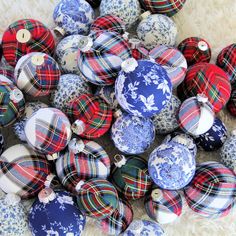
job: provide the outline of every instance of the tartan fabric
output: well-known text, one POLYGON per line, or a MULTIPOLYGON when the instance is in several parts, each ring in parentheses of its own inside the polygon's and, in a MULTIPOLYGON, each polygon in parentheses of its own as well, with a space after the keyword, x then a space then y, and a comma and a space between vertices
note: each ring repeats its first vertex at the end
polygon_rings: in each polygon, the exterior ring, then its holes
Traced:
POLYGON ((44 52, 51 55, 53 54, 55 46, 54 38, 51 32, 45 25, 38 21, 31 19, 24 19, 15 22, 11 24, 5 32, 4 32, 2 40, 3 54, 6 60, 11 66, 15 66, 18 60, 23 56, 31 52, 44 52), (17 32, 22 29, 27 29, 31 34, 31 40, 26 43, 21 43, 16 40, 16 36, 17 32))
POLYGON ((236 117, 236 88, 233 88, 232 93, 231 91, 231 96, 229 102, 227 104, 227 108, 231 115, 236 117))
POLYGON ((102 0, 86 0, 91 6, 95 8, 99 6, 101 1, 102 0))
POLYGON ((139 47, 132 49, 132 57, 136 59, 137 60, 147 59, 149 54, 149 51, 147 50, 143 47, 139 47))
MULTIPOLYGON (((160 222, 159 221, 158 217, 162 214, 162 210, 165 215, 167 211, 171 216, 171 214, 175 214, 176 216, 180 216, 182 212, 182 209, 183 205, 181 196, 177 191, 161 190, 163 195, 161 199, 158 201, 154 200, 151 195, 151 191, 150 193, 146 195, 144 203, 147 215, 152 219, 158 222, 160 222)), ((158 189, 156 185, 152 190, 158 189)))
POLYGON ((15 79, 18 87, 26 92, 26 93, 35 97, 48 95, 49 94, 56 89, 59 82, 61 73, 59 67, 57 63, 53 58, 46 54, 42 53, 30 53, 20 60, 16 66, 15 73, 15 79), (38 55, 44 57, 44 63, 39 66, 32 63, 32 57, 38 55))
POLYGON ((231 44, 223 49, 219 54, 217 58, 216 65, 223 69, 230 77, 231 83, 236 81, 236 44, 231 44))
POLYGON ((73 122, 77 120, 78 119, 84 122, 85 124, 85 130, 80 136, 84 138, 91 139, 100 137, 108 131, 111 125, 112 119, 112 111, 108 104, 102 99, 100 97, 91 95, 92 94, 84 94, 71 101, 66 112, 71 120, 73 122))
POLYGON ((178 50, 180 50, 186 59, 188 64, 188 66, 190 66, 200 62, 210 62, 211 56, 211 48, 207 41, 201 38, 197 37, 191 37, 184 39, 178 46, 178 50), (205 51, 203 51, 198 48, 198 44, 201 40, 202 41, 206 43, 208 47, 209 48, 205 51))
POLYGON ((81 180, 86 181, 93 178, 98 178, 105 179, 109 176, 110 172, 110 160, 108 155, 104 149, 98 144, 92 141, 82 140, 85 145, 84 149, 80 153, 76 154, 67 150, 60 151, 60 155, 56 163, 56 168, 57 174, 62 184, 70 191, 76 193, 76 186, 81 180))
POLYGON ((152 181, 148 173, 148 170, 147 161, 140 157, 136 156, 129 156, 126 161, 126 164, 121 167, 122 168, 117 167, 113 164, 111 172, 111 180, 113 184, 119 192, 121 194, 126 198, 129 199, 135 200, 143 197, 148 191, 151 187, 152 181))
POLYGON ((230 211, 234 204, 234 200, 236 195, 236 177, 234 172, 228 168, 221 164, 216 162, 206 162, 198 165, 195 176, 192 181, 184 190, 185 196, 187 203, 191 209, 202 216, 212 218, 216 218, 221 217, 227 215, 230 211))
POLYGON ((4 191, 4 185, 8 185, 10 184, 16 187, 10 189, 11 193, 15 193, 24 199, 35 197, 39 191, 43 188, 47 177, 50 173, 50 166, 46 159, 43 155, 36 153, 30 148, 26 145, 16 145, 6 150, 1 156, 0 159, 0 186, 4 191), (9 149, 13 149, 14 157, 10 153, 9 149), (17 146, 23 146, 19 152, 17 146))
POLYGON ((172 16, 178 12, 180 10, 181 10, 184 5, 186 1, 187 0, 140 0, 141 3, 145 9, 150 11, 155 14, 156 13, 161 14, 165 14, 168 16, 172 16))
POLYGON ((0 85, 0 128, 9 126, 10 125, 16 121, 16 119, 17 119, 22 116, 25 108, 25 100, 23 99, 19 102, 14 102, 14 101, 10 99, 10 93, 15 89, 17 89, 17 87, 12 84, 7 83, 5 82, 1 82, 0 85))
POLYGON ((95 179, 88 180, 85 184, 83 184, 80 190, 77 195, 77 202, 78 206, 82 213, 88 216, 93 217, 98 219, 102 219, 107 217, 111 215, 115 210, 118 206, 118 195, 116 190, 114 186, 109 182, 107 180, 95 178, 95 179))
POLYGON ((15 83, 14 74, 14 70, 9 67, 0 67, 0 75, 2 75, 6 77, 12 81, 14 83, 15 83))
POLYGON ((0 134, 0 155, 1 155, 4 149, 4 138, 2 134, 0 134))
POLYGON ((98 221, 98 225, 99 225, 103 233, 107 234, 108 235, 119 235, 126 230, 132 221, 133 219, 133 211, 131 205, 126 201, 122 199, 119 199, 118 207, 115 210, 112 214, 113 215, 109 216, 106 218, 98 221))
POLYGON ((228 101, 230 97, 231 87, 228 75, 220 68, 215 65, 207 63, 198 63, 188 69, 186 76, 184 80, 178 87, 177 92, 180 99, 184 100, 190 97, 195 96, 198 94, 204 94, 212 105, 213 111, 217 113, 225 106, 228 101))
POLYGON ((128 44, 124 38, 118 34, 114 32, 100 31, 93 34, 92 37, 94 38, 93 45, 91 49, 85 52, 79 50, 78 55, 78 66, 80 70, 87 80, 92 83, 98 85, 113 85, 121 69, 121 63, 125 60, 131 57, 131 52, 128 44))
POLYGON ((115 32, 122 35, 125 33, 125 23, 118 17, 114 15, 107 14, 102 16, 101 16, 96 19, 92 24, 90 28, 90 31, 108 31, 115 32))

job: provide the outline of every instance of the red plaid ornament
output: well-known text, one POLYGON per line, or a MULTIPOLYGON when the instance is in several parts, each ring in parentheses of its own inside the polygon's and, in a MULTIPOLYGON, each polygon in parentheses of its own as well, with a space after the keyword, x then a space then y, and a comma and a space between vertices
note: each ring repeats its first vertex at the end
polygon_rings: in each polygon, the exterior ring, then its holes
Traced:
POLYGON ((54 38, 50 30, 44 25, 40 22, 36 20, 30 19, 20 20, 15 22, 10 25, 4 33, 2 40, 3 54, 6 60, 11 66, 15 66, 18 60, 23 56, 31 52, 43 52, 47 54, 53 54, 55 46, 54 38))
POLYGON ((233 85, 233 90, 232 90, 230 99, 228 103, 227 104, 227 108, 231 115, 236 117, 236 84, 233 85))
POLYGON ((14 70, 12 68, 8 67, 0 67, 0 75, 2 75, 6 77, 11 80, 14 84, 15 81, 14 76, 14 70))

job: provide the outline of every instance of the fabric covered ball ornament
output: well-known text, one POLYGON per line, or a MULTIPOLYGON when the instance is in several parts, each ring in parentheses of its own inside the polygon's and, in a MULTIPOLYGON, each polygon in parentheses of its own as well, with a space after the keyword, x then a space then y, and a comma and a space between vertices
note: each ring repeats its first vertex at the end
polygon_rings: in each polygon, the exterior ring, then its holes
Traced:
POLYGON ((45 157, 45 156, 37 153, 27 145, 22 145, 18 144, 13 146, 9 148, 3 152, 0 158, 0 187, 4 192, 9 193, 14 193, 20 196, 25 199, 35 197, 40 190, 51 180, 50 170, 50 166, 45 157))
POLYGON ((122 0, 118 1, 102 0, 100 6, 100 14, 103 15, 104 15, 108 14, 117 16, 122 19, 125 23, 127 27, 131 27, 138 19, 141 13, 141 8, 140 4, 138 0, 122 0))
POLYGON ((127 113, 122 113, 119 111, 115 113, 121 113, 115 122, 112 126, 111 133, 111 137, 116 147, 122 152, 128 154, 140 154, 146 151, 150 146, 153 142, 155 138, 155 128, 152 121, 148 118, 144 118, 131 115, 127 113))
MULTIPOLYGON (((2 79, 2 75, 3 76, 7 78, 12 82, 15 83, 14 73, 14 69, 10 66, 0 66, 0 76, 2 79)), ((1 78, 0 80, 2 80, 1 78)))
POLYGON ((151 219, 161 224, 164 224, 171 223, 174 221, 181 215, 182 211, 182 204, 183 206, 181 195, 176 191, 162 190, 158 188, 155 185, 152 190, 145 198, 145 203, 144 201, 146 212, 151 219))
POLYGON ((83 94, 91 94, 92 90, 90 86, 81 76, 73 74, 65 74, 60 76, 59 84, 58 84, 57 88, 58 89, 51 93, 51 102, 52 106, 57 108, 64 112, 66 112, 69 106, 70 102, 78 97, 83 94))
POLYGON ((25 134, 24 129, 26 122, 31 116, 34 112, 38 111, 39 109, 48 107, 47 105, 41 102, 37 101, 38 102, 29 102, 25 104, 25 109, 24 116, 13 125, 13 128, 14 132, 19 139, 23 142, 27 142, 25 134))
POLYGON ((119 235, 126 230, 128 226, 129 226, 133 219, 133 211, 131 206, 126 200, 120 199, 119 200, 118 206, 115 210, 112 214, 112 215, 107 217, 107 218, 99 220, 97 223, 97 224, 102 231, 104 233, 108 235, 119 235))
POLYGON ((85 0, 94 8, 99 7, 99 6, 101 2, 101 0, 85 0))
POLYGON ((232 90, 230 98, 228 103, 227 104, 227 109, 230 113, 232 116, 236 117, 236 84, 235 82, 232 86, 232 90))
POLYGON ((212 107, 208 100, 208 98, 204 95, 202 95, 198 94, 197 97, 191 97, 184 101, 180 107, 179 112, 177 115, 177 120, 178 118, 180 128, 185 132, 191 135, 196 136, 206 133, 213 125, 215 119, 215 115, 213 111, 212 112, 212 107))
POLYGON ((157 186, 163 189, 172 190, 177 190, 182 188, 186 186, 192 179, 195 173, 196 165, 195 158, 187 147, 187 140, 181 137, 174 141, 170 141, 162 144, 155 149, 150 155, 148 163, 148 167, 149 173, 151 177, 157 186))
POLYGON ((110 160, 108 155, 104 149, 100 145, 93 141, 72 139, 69 144, 69 148, 60 152, 59 157, 56 163, 56 168, 57 174, 61 182, 65 188, 75 193, 79 190, 84 183, 86 181, 93 178, 98 178, 105 179, 109 176, 110 172, 110 160))
POLYGON ((24 207, 20 201, 21 201, 20 197, 12 193, 8 193, 4 198, 0 199, 0 223, 1 221, 0 235, 22 236, 26 235, 28 231, 28 227, 27 216, 24 207))
POLYGON ((202 62, 210 62, 211 58, 211 48, 208 42, 205 40, 201 38, 197 37, 191 37, 184 39, 178 46, 178 48, 183 54, 187 61, 189 67, 190 66, 202 62))
POLYGON ((116 188, 125 198, 135 200, 144 197, 146 193, 151 189, 152 181, 148 173, 148 168, 146 160, 140 157, 136 156, 130 156, 126 158, 125 156, 117 154, 114 158, 114 164, 111 171, 111 178, 112 182, 116 188))
POLYGON ((80 70, 87 80, 92 83, 101 86, 106 85, 110 85, 114 84, 116 77, 117 79, 118 74, 121 69, 121 65, 123 61, 131 57, 131 52, 128 44, 124 38, 121 35, 114 32, 102 31, 98 31, 100 32, 95 32, 88 37, 83 38, 80 43, 78 55, 78 66, 80 70))
POLYGON ((223 70, 229 75, 231 83, 234 83, 236 80, 236 56, 235 58, 236 50, 236 44, 232 44, 222 49, 222 50, 219 54, 217 58, 216 65, 223 69, 223 70))
POLYGON ((93 8, 91 7, 89 3, 84 0, 61 0, 54 9, 53 16, 54 21, 57 26, 54 30, 56 32, 63 36, 66 35, 78 34, 87 35, 89 31, 90 26, 93 21, 95 17, 93 8))
POLYGON ((6 60, 10 65, 14 67, 19 59, 23 56, 31 52, 42 52, 50 55, 54 55, 53 54, 55 47, 55 43, 54 38, 51 32, 45 25, 40 22, 36 20, 30 19, 25 19, 14 22, 10 25, 4 33, 2 40, 3 54, 6 60))
POLYGON ((168 17, 164 15, 156 14, 151 15, 151 13, 150 12, 146 12, 142 14, 142 20, 139 24, 137 28, 137 33, 138 37, 141 41, 147 50, 148 49, 152 49, 159 45, 174 46, 176 42, 177 32, 177 28, 173 20, 168 17))
POLYGON ((38 52, 33 52, 22 57, 17 63, 14 74, 15 74, 15 78, 17 86, 23 91, 28 94, 35 97, 41 96, 45 96, 49 94, 56 89, 59 82, 61 72, 57 63, 53 58, 46 54, 38 52))
POLYGON ((220 151, 221 162, 226 166, 229 168, 234 170, 235 172, 236 170, 236 130, 234 130, 230 133, 232 134, 227 138, 222 147, 220 151))
POLYGON ((109 129, 111 125, 112 119, 112 111, 103 99, 99 98, 98 96, 94 96, 90 94, 84 94, 72 100, 69 104, 68 110, 66 112, 71 120, 73 124, 72 125, 72 131, 76 134, 84 138, 91 139, 98 138, 105 134, 109 129))
POLYGON ((1 155, 4 149, 4 138, 2 134, 0 134, 0 155, 1 155))
POLYGON ((198 146, 202 149, 206 151, 213 151, 219 149, 224 143, 227 137, 227 129, 225 125, 220 119, 216 117, 214 121, 213 125, 207 132, 196 137, 195 140, 198 146))
POLYGON ((111 183, 104 179, 95 178, 90 180, 89 180, 82 185, 78 193, 77 194, 77 202, 78 206, 82 213, 88 216, 98 219, 103 219, 112 215, 113 212, 117 209, 119 201, 117 192, 115 188, 111 183))
POLYGON ((174 95, 173 94, 170 100, 169 100, 163 110, 158 114, 153 116, 152 118, 155 128, 157 134, 163 134, 170 133, 177 129, 179 126, 178 122, 177 117, 176 117, 180 107, 181 103, 181 101, 174 95))
POLYGON ((41 153, 51 155, 58 152, 62 150, 66 147, 70 140, 72 135, 70 122, 63 112, 55 108, 41 108, 30 117, 27 121, 25 125, 25 135, 28 143, 32 148, 41 153))
POLYGON ((143 220, 134 220, 127 229, 124 233, 123 236, 139 236, 143 235, 148 236, 164 236, 164 232, 162 228, 156 223, 151 221, 143 220))
POLYGON ((149 117, 159 113, 166 105, 171 98, 172 94, 172 85, 170 80, 165 69, 159 65, 154 62, 147 60, 139 60, 137 61, 133 58, 127 60, 122 63, 122 71, 120 72, 115 84, 115 94, 120 106, 127 112, 134 115, 142 117, 149 117))
POLYGON ((192 181, 189 186, 184 189, 185 196, 187 203, 192 210, 204 217, 211 218, 217 218, 225 216, 229 213, 234 205, 235 198, 236 194, 236 178, 235 173, 223 165, 217 162, 206 162, 198 165, 196 171, 196 173, 192 181))
POLYGON ((78 236, 82 235, 83 230, 85 226, 86 220, 85 216, 80 212, 75 203, 72 196, 68 193, 64 191, 58 191, 54 192, 51 188, 47 188, 42 190, 39 194, 38 199, 33 204, 29 212, 29 225, 32 235, 36 236, 57 235, 69 235, 78 236))

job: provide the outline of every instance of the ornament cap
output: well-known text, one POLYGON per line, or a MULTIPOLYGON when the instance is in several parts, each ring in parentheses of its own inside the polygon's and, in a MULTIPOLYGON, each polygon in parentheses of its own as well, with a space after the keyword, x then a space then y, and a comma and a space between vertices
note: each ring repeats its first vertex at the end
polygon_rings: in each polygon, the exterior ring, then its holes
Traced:
POLYGON ((204 104, 208 102, 208 98, 203 94, 197 94, 197 98, 198 102, 203 103, 204 104))
POLYGON ((129 34, 130 33, 126 32, 121 36, 126 40, 130 39, 129 38, 129 34))
POLYGON ((66 32, 65 31, 62 27, 57 26, 57 27, 54 28, 55 35, 56 34, 62 36, 64 36, 66 32))
POLYGON ((58 159, 59 155, 58 153, 52 153, 54 154, 50 154, 46 155, 48 161, 49 160, 50 161, 58 159))
POLYGON ((85 182, 82 180, 80 180, 77 184, 75 188, 77 192, 79 191, 84 184, 85 182))
POLYGON ((150 11, 147 11, 145 12, 140 15, 140 19, 141 21, 145 19, 152 14, 151 13, 150 11))
POLYGON ((124 165, 126 164, 126 159, 124 155, 116 154, 114 157, 114 163, 116 167, 120 168, 124 165))
POLYGON ((139 235, 141 233, 144 226, 143 222, 139 220, 134 220, 131 224, 129 228, 131 228, 129 229, 135 233, 135 235, 139 235))
POLYGON ((80 38, 78 46, 79 48, 82 52, 86 52, 90 50, 92 48, 93 44, 93 39, 91 37, 87 36, 84 36, 80 38))
POLYGON ((21 99, 22 101, 24 97, 22 92, 18 89, 17 88, 13 90, 10 92, 10 99, 15 103, 17 103, 21 101, 21 99))
POLYGON ((183 145, 188 146, 189 142, 188 138, 186 136, 182 135, 179 135, 175 136, 172 140, 178 143, 183 145))
POLYGON ((231 135, 234 136, 236 136, 236 129, 235 129, 231 131, 231 135))
POLYGON ((84 140, 74 138, 69 142, 68 146, 70 151, 74 153, 75 154, 77 154, 83 151, 85 147, 85 145, 83 141, 84 140))
POLYGON ((129 41, 129 42, 131 45, 131 49, 136 49, 141 46, 141 41, 139 39, 135 38, 131 38, 129 41))
POLYGON ((72 125, 71 128, 74 133, 78 135, 82 134, 83 132, 84 134, 85 128, 85 123, 81 120, 77 119, 72 125))
POLYGON ((35 66, 41 66, 44 62, 44 54, 40 53, 36 53, 36 54, 32 56, 31 61, 35 66))
POLYGON ((124 72, 128 73, 134 71, 138 65, 138 64, 137 60, 133 58, 130 58, 122 62, 121 67, 124 72))
POLYGON ((45 187, 49 188, 53 180, 56 176, 53 174, 49 174, 46 178, 45 184, 44 182, 45 187))
POLYGON ((45 204, 49 203, 49 202, 54 200, 56 197, 56 195, 54 191, 50 188, 46 188, 44 189, 43 189, 39 192, 38 197, 40 202, 45 204))
POLYGON ((153 200, 154 201, 158 202, 162 200, 163 198, 163 194, 161 190, 159 189, 154 189, 151 194, 151 196, 153 200))
POLYGON ((115 118, 119 118, 122 114, 122 111, 119 109, 117 110, 113 113, 113 115, 115 118))

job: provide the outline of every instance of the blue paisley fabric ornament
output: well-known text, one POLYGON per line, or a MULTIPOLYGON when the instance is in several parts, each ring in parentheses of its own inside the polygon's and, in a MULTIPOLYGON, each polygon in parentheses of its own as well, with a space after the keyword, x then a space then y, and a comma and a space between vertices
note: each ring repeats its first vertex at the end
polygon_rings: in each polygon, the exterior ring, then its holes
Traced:
POLYGON ((160 113, 162 109, 166 106, 172 95, 172 84, 169 78, 165 69, 159 65, 154 62, 147 60, 143 60, 127 59, 123 64, 122 71, 120 72, 115 84, 115 94, 120 106, 127 112, 134 115, 142 117, 149 117, 154 115, 160 113))

